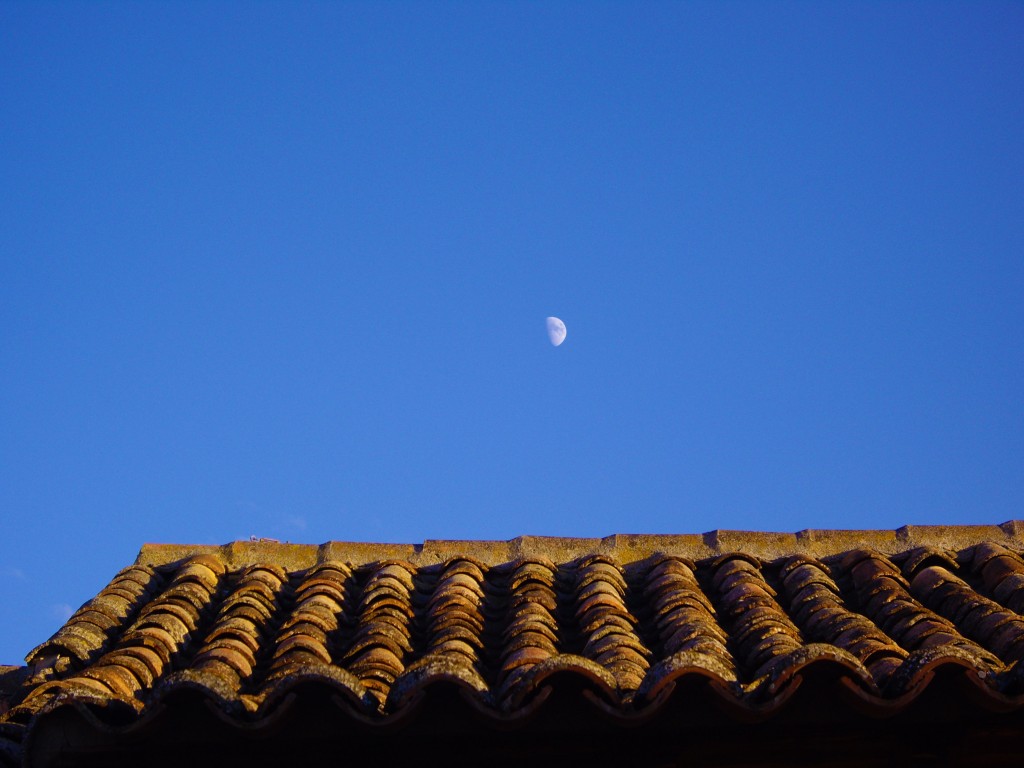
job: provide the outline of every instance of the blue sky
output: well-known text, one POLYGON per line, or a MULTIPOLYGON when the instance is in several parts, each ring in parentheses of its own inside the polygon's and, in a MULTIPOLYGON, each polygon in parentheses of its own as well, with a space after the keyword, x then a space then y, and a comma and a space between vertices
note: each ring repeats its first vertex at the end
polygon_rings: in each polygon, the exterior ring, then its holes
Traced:
POLYGON ((293 541, 466 539, 732 529, 893 528, 906 524, 996 523, 1024 516, 1024 6, 1018 3, 309 3, 0 3, 0 606, 0 662, 16 663, 149 542, 220 543, 255 535, 293 541), (564 319, 569 339, 556 349, 546 341, 545 316, 564 319))

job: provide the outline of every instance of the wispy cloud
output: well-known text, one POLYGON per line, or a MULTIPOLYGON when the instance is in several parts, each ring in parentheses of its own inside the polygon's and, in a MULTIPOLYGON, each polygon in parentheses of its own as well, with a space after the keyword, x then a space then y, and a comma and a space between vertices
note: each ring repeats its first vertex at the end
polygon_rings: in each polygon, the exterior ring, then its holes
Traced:
POLYGON ((286 519, 290 526, 304 532, 307 527, 307 522, 305 518, 301 516, 291 516, 286 519))
POLYGON ((22 569, 12 566, 3 567, 2 574, 4 578, 10 578, 19 581, 27 581, 27 575, 22 569))
POLYGON ((70 604, 64 603, 57 603, 52 606, 51 609, 53 616, 63 621, 67 621, 75 611, 70 604))

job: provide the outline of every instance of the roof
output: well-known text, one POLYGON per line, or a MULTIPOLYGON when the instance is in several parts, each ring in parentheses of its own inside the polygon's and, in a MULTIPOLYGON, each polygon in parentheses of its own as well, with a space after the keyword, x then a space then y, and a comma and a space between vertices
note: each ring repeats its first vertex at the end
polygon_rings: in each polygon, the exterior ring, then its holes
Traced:
POLYGON ((507 542, 429 541, 421 545, 346 543, 303 545, 261 541, 214 546, 149 545, 95 597, 80 608, 55 635, 28 654, 25 667, 0 667, 0 761, 62 765, 52 734, 74 721, 88 744, 130 742, 188 715, 230 734, 270 734, 286 720, 293 732, 314 719, 376 739, 413 728, 421 740, 450 728, 491 733, 550 732, 557 718, 575 728, 694 728, 729 734, 740 723, 781 733, 797 714, 839 724, 865 716, 909 724, 964 718, 1020 739, 1024 701, 1024 522, 992 526, 907 527, 894 531, 806 531, 790 534, 717 531, 701 535, 620 535, 599 539, 521 537, 507 542))

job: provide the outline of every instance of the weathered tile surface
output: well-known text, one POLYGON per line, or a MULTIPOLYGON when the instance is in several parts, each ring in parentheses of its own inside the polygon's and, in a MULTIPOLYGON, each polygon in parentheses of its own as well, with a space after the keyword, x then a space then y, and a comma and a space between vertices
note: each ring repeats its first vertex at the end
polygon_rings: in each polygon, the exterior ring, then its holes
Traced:
POLYGON ((416 547, 338 543, 310 546, 242 542, 222 547, 149 546, 18 668, 4 668, 0 696, 0 759, 13 754, 37 722, 64 706, 84 707, 113 722, 128 723, 186 693, 206 699, 227 719, 250 726, 267 720, 288 696, 327 690, 346 715, 368 725, 398 723, 438 684, 455 689, 485 718, 509 724, 536 714, 552 687, 570 685, 590 691, 588 700, 622 723, 657 717, 681 684, 705 684, 729 710, 764 718, 781 709, 801 678, 824 671, 834 679, 834 703, 882 715, 912 707, 938 673, 961 675, 978 703, 1006 711, 1024 707, 1024 558, 1019 523, 998 526, 902 529, 897 532, 806 532, 796 535, 719 532, 698 537, 611 537, 602 540, 522 539, 506 542, 432 542, 416 547))

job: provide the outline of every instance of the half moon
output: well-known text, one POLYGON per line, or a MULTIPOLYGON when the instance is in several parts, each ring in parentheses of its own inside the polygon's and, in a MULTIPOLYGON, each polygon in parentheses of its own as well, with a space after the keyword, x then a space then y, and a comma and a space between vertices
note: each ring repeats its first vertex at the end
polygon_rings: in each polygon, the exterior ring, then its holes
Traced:
POLYGON ((557 347, 564 342, 567 334, 566 327, 563 321, 556 317, 546 317, 546 323, 547 331, 549 339, 552 345, 557 347))

